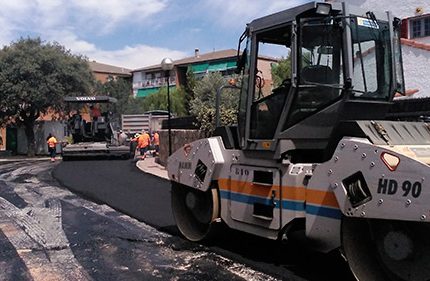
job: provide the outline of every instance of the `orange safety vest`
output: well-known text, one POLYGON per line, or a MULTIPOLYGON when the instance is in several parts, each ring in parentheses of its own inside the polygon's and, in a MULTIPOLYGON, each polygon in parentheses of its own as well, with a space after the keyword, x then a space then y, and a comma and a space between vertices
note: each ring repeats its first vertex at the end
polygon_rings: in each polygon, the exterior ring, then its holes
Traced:
POLYGON ((55 148, 55 147, 57 143, 57 141, 55 137, 52 137, 48 139, 47 143, 50 148, 55 148))
POLYGON ((138 148, 143 148, 147 147, 150 143, 150 136, 146 133, 145 133, 140 136, 139 135, 138 142, 138 148))
POLYGON ((153 140, 154 145, 159 145, 159 134, 158 133, 154 133, 153 140))

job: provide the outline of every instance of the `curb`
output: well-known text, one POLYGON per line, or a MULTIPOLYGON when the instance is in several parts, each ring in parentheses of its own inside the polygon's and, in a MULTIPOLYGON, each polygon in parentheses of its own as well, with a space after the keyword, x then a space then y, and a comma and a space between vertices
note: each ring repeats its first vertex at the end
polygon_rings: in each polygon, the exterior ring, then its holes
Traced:
POLYGON ((167 171, 164 166, 161 165, 155 162, 155 158, 149 157, 148 157, 144 160, 138 160, 136 163, 136 167, 141 170, 141 171, 164 179, 169 180, 167 171))

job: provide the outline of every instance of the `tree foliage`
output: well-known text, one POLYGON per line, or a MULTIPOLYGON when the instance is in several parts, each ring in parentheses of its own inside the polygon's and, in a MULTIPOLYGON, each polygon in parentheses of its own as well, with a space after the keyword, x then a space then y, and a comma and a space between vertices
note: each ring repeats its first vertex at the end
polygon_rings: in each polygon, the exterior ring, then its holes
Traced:
POLYGON ((0 122, 16 122, 24 125, 28 143, 28 155, 34 155, 35 144, 33 127, 35 121, 41 114, 46 113, 50 110, 59 112, 62 108, 64 95, 86 95, 91 90, 94 79, 85 58, 79 55, 74 55, 56 42, 52 43, 42 42, 40 38, 22 38, 18 41, 14 42, 0 50, 0 122))
POLYGON ((184 88, 186 94, 185 99, 185 109, 188 115, 191 111, 191 102, 194 98, 195 94, 194 95, 194 90, 196 83, 196 78, 193 71, 191 66, 189 66, 187 70, 186 77, 186 84, 184 88))
POLYGON ((291 56, 286 57, 288 58, 282 58, 277 64, 273 66, 271 71, 273 82, 273 84, 274 88, 279 87, 285 79, 290 78, 291 78, 291 56))
MULTIPOLYGON (((116 98, 118 101, 113 112, 119 114, 141 114, 147 111, 154 110, 167 110, 167 87, 161 88, 158 92, 143 98, 136 98, 132 95, 131 88, 131 81, 126 79, 118 78, 119 79, 112 80, 105 83, 97 82, 95 89, 97 95, 107 95, 116 98)), ((178 116, 182 116, 186 114, 185 105, 185 92, 182 88, 170 89, 171 107, 172 113, 178 116)))
MULTIPOLYGON (((196 118, 198 120, 200 129, 207 134, 211 134, 215 129, 216 115, 215 117, 216 109, 216 100, 217 90, 222 86, 227 85, 227 80, 220 73, 216 72, 217 73, 210 73, 201 80, 196 82, 194 89, 195 98, 190 102, 190 111, 196 118)), ((225 89, 221 92, 221 96, 220 109, 219 107, 221 125, 231 125, 237 123, 237 113, 239 101, 239 91, 234 89, 225 89)))
MULTIPOLYGON (((168 110, 167 97, 167 87, 163 87, 156 93, 150 95, 142 99, 143 111, 157 110, 168 110)), ((183 88, 177 88, 175 89, 170 89, 170 95, 171 111, 174 115, 178 116, 182 116, 186 115, 185 102, 185 96, 186 94, 183 88)))
POLYGON ((129 79, 119 77, 103 83, 97 80, 95 87, 95 93, 98 95, 104 95, 116 98, 118 101, 112 111, 117 114, 126 114, 139 113, 143 110, 138 106, 142 107, 142 103, 141 103, 133 97, 131 89, 132 89, 132 84, 130 79, 129 79))

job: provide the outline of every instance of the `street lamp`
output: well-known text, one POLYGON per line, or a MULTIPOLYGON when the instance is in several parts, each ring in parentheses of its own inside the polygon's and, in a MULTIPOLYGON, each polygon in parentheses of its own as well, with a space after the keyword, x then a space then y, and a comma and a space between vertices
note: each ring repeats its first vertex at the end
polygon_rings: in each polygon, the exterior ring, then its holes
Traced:
POLYGON ((169 82, 170 76, 170 72, 173 68, 174 65, 172 59, 168 58, 164 58, 161 63, 161 67, 164 72, 167 84, 167 96, 168 116, 168 131, 169 151, 169 157, 172 153, 171 134, 171 115, 170 94, 170 87, 169 82))

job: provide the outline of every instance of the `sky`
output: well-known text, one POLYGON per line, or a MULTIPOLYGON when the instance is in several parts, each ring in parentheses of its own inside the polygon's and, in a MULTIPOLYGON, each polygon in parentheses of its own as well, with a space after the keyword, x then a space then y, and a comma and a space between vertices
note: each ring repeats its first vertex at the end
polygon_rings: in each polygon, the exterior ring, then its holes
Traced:
POLYGON ((92 61, 133 69, 159 64, 164 57, 179 59, 193 55, 196 47, 203 53, 227 49, 236 49, 239 37, 245 29, 246 24, 256 18, 286 9, 310 1, 308 0, 142 0, 0 0, 0 45, 4 46, 23 38, 32 38, 39 37, 46 42, 58 42, 73 53, 83 55, 92 61))

